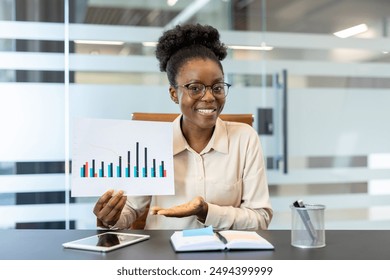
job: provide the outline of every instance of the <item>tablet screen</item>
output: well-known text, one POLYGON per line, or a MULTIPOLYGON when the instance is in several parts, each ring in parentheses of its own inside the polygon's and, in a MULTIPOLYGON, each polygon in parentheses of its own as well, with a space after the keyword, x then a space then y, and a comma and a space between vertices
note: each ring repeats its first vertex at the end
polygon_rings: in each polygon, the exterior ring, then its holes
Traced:
POLYGON ((65 243, 62 245, 66 248, 70 248, 90 250, 101 251, 108 251, 126 246, 149 238, 149 235, 132 234, 128 233, 110 232, 106 232, 100 234, 81 239, 65 243))

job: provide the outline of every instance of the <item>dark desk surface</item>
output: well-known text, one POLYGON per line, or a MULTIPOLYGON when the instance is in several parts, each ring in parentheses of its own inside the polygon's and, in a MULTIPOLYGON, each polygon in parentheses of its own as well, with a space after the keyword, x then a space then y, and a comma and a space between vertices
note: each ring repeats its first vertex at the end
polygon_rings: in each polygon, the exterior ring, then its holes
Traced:
POLYGON ((275 246, 275 251, 227 251, 179 253, 175 253, 172 248, 169 239, 173 231, 129 231, 136 233, 142 233, 151 235, 149 240, 106 253, 69 249, 64 249, 61 243, 90 236, 99 232, 95 230, 0 230, 0 259, 7 260, 75 260, 79 259, 94 260, 125 260, 129 259, 144 260, 150 259, 157 260, 222 260, 226 259, 239 260, 249 259, 276 260, 298 260, 311 259, 316 260, 320 259, 329 260, 390 260, 390 230, 326 230, 326 247, 317 249, 303 249, 292 247, 290 243, 290 231, 286 230, 259 231, 259 233, 275 246))

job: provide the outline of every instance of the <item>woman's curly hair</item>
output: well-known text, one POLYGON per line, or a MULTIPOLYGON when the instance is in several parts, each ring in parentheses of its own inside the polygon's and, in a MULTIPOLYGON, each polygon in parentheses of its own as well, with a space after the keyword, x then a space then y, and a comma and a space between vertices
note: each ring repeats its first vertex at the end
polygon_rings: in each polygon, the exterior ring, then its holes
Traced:
POLYGON ((156 56, 160 64, 160 71, 167 72, 168 79, 171 85, 176 85, 176 76, 181 67, 189 60, 195 58, 211 59, 217 63, 223 72, 221 62, 227 55, 227 48, 220 40, 220 35, 217 29, 209 25, 191 24, 187 24, 185 25, 178 25, 172 29, 164 32, 162 36, 159 38, 156 50, 156 56))

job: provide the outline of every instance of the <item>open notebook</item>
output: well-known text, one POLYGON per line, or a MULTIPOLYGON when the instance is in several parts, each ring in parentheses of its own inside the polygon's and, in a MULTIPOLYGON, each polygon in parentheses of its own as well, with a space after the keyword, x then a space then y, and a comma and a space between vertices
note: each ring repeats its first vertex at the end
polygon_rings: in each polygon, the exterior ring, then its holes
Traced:
POLYGON ((216 232, 206 228, 207 230, 202 229, 198 230, 191 230, 192 233, 189 234, 185 231, 176 231, 171 237, 171 242, 174 250, 178 252, 189 251, 198 251, 221 250, 270 250, 275 249, 273 245, 254 231, 246 231, 228 230, 216 232), (198 234, 195 232, 199 230, 198 234))

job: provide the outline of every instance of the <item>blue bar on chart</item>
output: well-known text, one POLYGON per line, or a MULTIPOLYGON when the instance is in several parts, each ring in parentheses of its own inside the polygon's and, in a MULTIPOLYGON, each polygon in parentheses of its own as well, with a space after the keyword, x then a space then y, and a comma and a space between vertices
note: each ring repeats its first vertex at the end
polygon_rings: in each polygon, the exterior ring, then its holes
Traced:
POLYGON ((113 177, 113 163, 110 163, 108 166, 108 172, 107 176, 109 177, 113 177))
POLYGON ((160 177, 166 177, 166 170, 164 168, 164 161, 161 161, 161 165, 159 166, 160 174, 159 173, 160 177))
POLYGON ((151 177, 156 177, 156 161, 157 160, 153 159, 153 164, 151 170, 151 177))
POLYGON ((139 142, 136 142, 136 163, 134 167, 134 177, 139 177, 139 142))
POLYGON ((143 173, 143 177, 147 177, 147 173, 148 175, 147 170, 147 149, 145 146, 144 151, 144 164, 143 173))
POLYGON ((102 161, 97 173, 96 166, 96 159, 91 159, 91 165, 88 161, 84 163, 80 169, 80 177, 87 178, 91 178, 95 177, 100 178, 114 178, 123 178, 121 177, 129 178, 133 176, 134 178, 161 177, 166 177, 167 175, 164 165, 164 161, 161 161, 161 164, 157 167, 157 161, 155 158, 149 159, 148 148, 144 146, 143 163, 143 167, 140 166, 140 159, 142 159, 140 152, 140 146, 139 142, 136 142, 135 149, 135 157, 133 169, 131 163, 131 150, 127 151, 127 160, 123 163, 123 156, 118 156, 117 160, 118 164, 115 170, 116 172, 114 173, 113 161, 106 165, 104 161, 102 161), (148 164, 150 160, 150 165, 148 164))
POLYGON ((104 172, 104 161, 102 161, 101 164, 101 169, 99 171, 99 177, 102 177, 100 178, 105 177, 104 172))
POLYGON ((123 157, 119 156, 119 160, 117 168, 117 177, 122 177, 122 158, 123 157))
POLYGON ((126 177, 130 177, 130 151, 128 151, 127 156, 127 166, 125 172, 126 170, 126 177))

